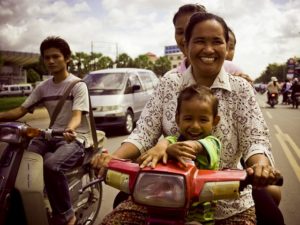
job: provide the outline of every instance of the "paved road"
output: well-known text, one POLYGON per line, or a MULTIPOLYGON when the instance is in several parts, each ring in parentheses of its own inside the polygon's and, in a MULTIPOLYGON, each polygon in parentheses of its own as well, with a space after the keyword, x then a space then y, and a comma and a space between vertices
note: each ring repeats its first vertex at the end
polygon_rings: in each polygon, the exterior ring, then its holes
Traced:
POLYGON ((275 160, 276 166, 284 176, 284 184, 282 188, 282 199, 280 204, 280 208, 284 216, 286 225, 296 225, 300 224, 300 216, 299 212, 300 204, 300 148, 300 141, 299 137, 300 131, 300 109, 294 109, 290 106, 280 104, 275 106, 275 108, 271 108, 265 103, 266 99, 266 95, 258 95, 257 97, 266 121, 270 130, 272 149, 275 160))
MULTIPOLYGON (((300 218, 300 213, 297 212, 300 207, 300 198, 299 194, 300 186, 300 141, 299 137, 300 129, 300 109, 293 109, 289 106, 283 105, 277 105, 273 110, 265 103, 266 99, 266 95, 258 95, 257 97, 265 118, 270 130, 272 147, 273 152, 277 168, 279 168, 283 175, 285 180, 282 190, 282 199, 280 207, 284 215, 286 225, 295 225, 299 224, 300 218)), ((105 215, 112 210, 112 203, 115 196, 118 191, 116 189, 103 185, 104 192, 101 210, 96 223, 99 224, 103 217, 105 215)), ((28 115, 22 119, 27 121, 30 125, 40 127, 47 127, 49 120, 47 119, 47 113, 44 109, 39 109, 32 115, 28 115)), ((111 152, 115 150, 126 137, 121 135, 116 134, 108 136, 108 140, 105 147, 111 152)))

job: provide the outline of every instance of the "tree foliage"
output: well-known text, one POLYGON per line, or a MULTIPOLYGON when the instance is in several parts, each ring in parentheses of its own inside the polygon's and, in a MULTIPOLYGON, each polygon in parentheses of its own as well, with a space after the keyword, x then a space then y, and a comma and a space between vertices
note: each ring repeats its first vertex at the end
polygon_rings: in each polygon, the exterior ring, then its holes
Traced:
POLYGON ((40 74, 35 71, 35 70, 31 68, 27 70, 27 82, 30 83, 34 83, 41 80, 41 78, 40 74))
POLYGON ((40 57, 38 62, 31 64, 25 66, 24 68, 27 72, 27 75, 30 69, 31 69, 35 71, 39 76, 39 80, 42 80, 42 76, 48 74, 48 73, 41 57, 40 57))
MULTIPOLYGON (((277 77, 278 81, 282 82, 282 81, 286 80, 288 71, 288 70, 292 68, 288 68, 287 64, 290 59, 289 60, 288 58, 286 63, 279 64, 277 63, 269 64, 265 70, 263 72, 260 77, 258 77, 255 81, 255 83, 261 83, 261 82, 265 83, 269 82, 272 76, 277 77)), ((300 65, 300 58, 298 57, 294 57, 295 65, 293 69, 294 71, 294 77, 300 77, 300 72, 297 66, 298 65, 300 65)))
POLYGON ((120 54, 117 58, 116 62, 117 68, 127 68, 134 67, 133 59, 128 55, 125 53, 121 53, 123 54, 120 54))
POLYGON ((165 56, 161 57, 159 57, 155 62, 153 66, 153 70, 155 74, 156 73, 159 76, 163 76, 165 73, 171 69, 171 63, 167 57, 165 56))
POLYGON ((279 64, 275 63, 273 64, 269 64, 265 70, 263 72, 260 77, 255 80, 255 83, 268 83, 271 79, 271 77, 275 77, 279 80, 277 81, 284 81, 286 78, 287 68, 286 64, 279 64))
POLYGON ((150 60, 146 55, 140 55, 136 58, 135 58, 134 62, 134 66, 137 68, 141 68, 148 69, 152 70, 153 66, 153 62, 151 61, 150 60))

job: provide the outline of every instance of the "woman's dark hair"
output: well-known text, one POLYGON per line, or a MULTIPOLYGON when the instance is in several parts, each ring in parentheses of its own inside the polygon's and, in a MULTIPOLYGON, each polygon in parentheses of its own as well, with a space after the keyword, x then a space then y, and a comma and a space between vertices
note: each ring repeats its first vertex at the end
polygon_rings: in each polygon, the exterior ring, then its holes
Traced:
POLYGON ((236 39, 235 35, 233 31, 229 26, 228 28, 228 32, 231 33, 234 39, 234 45, 236 45, 236 39))
POLYGON ((43 58, 44 54, 44 51, 50 48, 56 48, 60 50, 60 51, 63 55, 65 59, 69 59, 71 56, 71 51, 69 46, 67 42, 63 39, 59 37, 51 36, 49 37, 48 37, 41 43, 40 48, 40 53, 43 58))
POLYGON ((195 13, 197 12, 202 13, 206 13, 206 9, 205 6, 198 4, 186 4, 182 6, 181 6, 175 14, 173 18, 173 24, 175 25, 177 18, 182 15, 189 13, 195 13))
POLYGON ((216 117, 218 113, 218 107, 219 103, 218 99, 213 93, 210 88, 209 88, 205 86, 193 85, 186 88, 181 91, 178 97, 177 104, 176 114, 179 115, 180 113, 181 106, 183 101, 188 101, 192 99, 192 98, 196 98, 199 100, 211 103, 213 112, 213 116, 216 117))
POLYGON ((216 15, 209 13, 196 13, 191 16, 191 17, 185 31, 185 39, 187 43, 189 42, 194 28, 197 24, 207 20, 215 20, 220 23, 220 24, 223 28, 224 32, 224 35, 226 43, 228 43, 229 37, 228 31, 228 27, 225 21, 220 17, 216 15))

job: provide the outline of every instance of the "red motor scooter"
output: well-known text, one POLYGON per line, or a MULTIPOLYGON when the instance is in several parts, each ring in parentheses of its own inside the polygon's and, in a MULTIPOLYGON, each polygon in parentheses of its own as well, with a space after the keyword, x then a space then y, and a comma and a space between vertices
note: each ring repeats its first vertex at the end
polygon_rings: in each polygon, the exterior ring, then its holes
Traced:
MULTIPOLYGON (((148 217, 145 224, 174 224, 179 225, 184 224, 187 213, 190 207, 193 202, 203 202, 224 199, 231 199, 238 198, 241 190, 250 183, 245 170, 224 170, 218 171, 197 169, 193 162, 189 163, 186 168, 177 162, 173 161, 169 161, 167 165, 159 164, 153 169, 148 167, 141 169, 138 164, 129 161, 113 159, 109 163, 105 175, 84 187, 82 191, 94 183, 104 181, 106 184, 116 188, 132 196, 133 202, 146 206, 148 210, 148 217)), ((282 178, 277 185, 282 185, 282 178)))

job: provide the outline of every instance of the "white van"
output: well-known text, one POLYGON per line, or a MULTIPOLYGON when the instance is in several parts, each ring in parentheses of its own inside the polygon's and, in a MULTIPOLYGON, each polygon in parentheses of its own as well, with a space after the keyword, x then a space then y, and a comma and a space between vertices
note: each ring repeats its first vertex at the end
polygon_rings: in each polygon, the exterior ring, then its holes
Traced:
POLYGON ((32 92, 33 88, 31 84, 14 84, 10 85, 4 85, 0 86, 0 96, 27 96, 32 92))
POLYGON ((157 77, 152 71, 144 69, 128 68, 117 68, 113 69, 107 69, 94 71, 85 76, 84 81, 86 82, 91 98, 92 106, 97 128, 104 129, 110 127, 122 127, 125 134, 130 134, 134 127, 134 123, 138 120, 141 113, 154 88, 159 81, 157 77))

